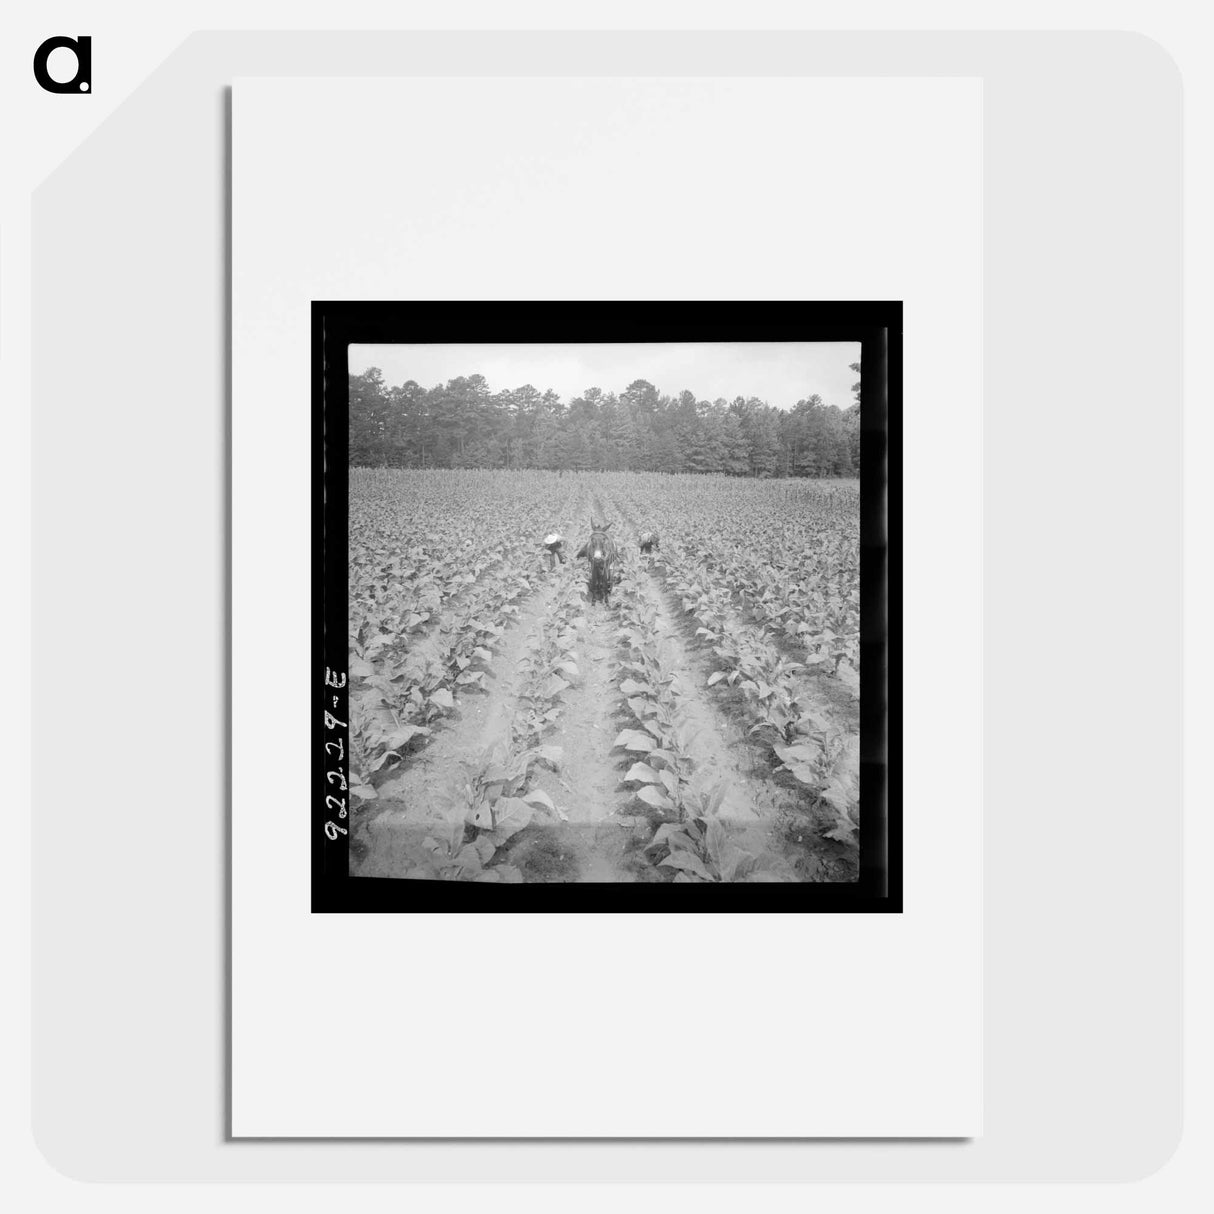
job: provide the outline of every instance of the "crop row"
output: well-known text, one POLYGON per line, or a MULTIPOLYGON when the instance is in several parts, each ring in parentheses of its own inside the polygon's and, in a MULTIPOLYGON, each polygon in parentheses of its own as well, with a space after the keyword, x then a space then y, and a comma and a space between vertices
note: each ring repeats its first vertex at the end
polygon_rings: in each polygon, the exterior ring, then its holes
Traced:
POLYGON ((575 582, 565 580, 539 624, 520 666, 521 684, 514 704, 509 738, 492 749, 464 791, 466 803, 444 832, 429 836, 422 845, 425 855, 404 875, 429 879, 516 882, 523 880, 519 868, 495 858, 499 848, 531 823, 537 814, 551 820, 566 821, 567 815, 546 792, 532 786, 536 767, 559 770, 563 755, 561 747, 543 743, 543 737, 561 713, 563 695, 580 675, 575 659, 581 601, 575 582))
POLYGON ((770 852, 757 856, 737 846, 718 813, 728 788, 698 767, 693 753, 696 739, 685 705, 694 693, 681 666, 675 640, 662 627, 661 613, 652 587, 630 552, 625 558, 625 574, 618 588, 621 645, 624 655, 620 687, 635 725, 620 732, 613 745, 636 757, 624 778, 634 786, 636 797, 663 817, 645 851, 651 862, 677 882, 781 881, 791 878, 787 866, 770 852))
POLYGON ((857 697, 859 692, 859 495, 855 484, 802 482, 774 485, 759 494, 752 483, 729 482, 723 478, 653 478, 651 484, 634 477, 621 482, 616 493, 626 512, 643 525, 660 529, 663 554, 677 556, 688 572, 697 571, 701 580, 723 588, 761 627, 792 647, 806 667, 836 675, 857 697))
POLYGON ((711 652, 715 669, 707 677, 709 688, 732 688, 739 694, 752 736, 769 746, 782 768, 788 771, 812 798, 816 808, 826 817, 823 833, 841 843, 854 844, 858 832, 859 766, 859 736, 828 715, 803 677, 803 664, 787 657, 751 625, 739 619, 727 589, 704 580, 699 568, 685 569, 678 560, 665 555, 667 585, 678 595, 684 612, 693 615, 697 624, 695 635, 711 652))
POLYGON ((470 474, 442 477, 360 471, 351 496, 349 588, 350 612, 349 659, 353 793, 360 801, 374 800, 377 775, 403 760, 429 736, 436 720, 454 711, 459 693, 482 687, 497 644, 522 600, 533 593, 541 567, 535 539, 567 505, 568 489, 552 480, 523 493, 523 486, 470 474))

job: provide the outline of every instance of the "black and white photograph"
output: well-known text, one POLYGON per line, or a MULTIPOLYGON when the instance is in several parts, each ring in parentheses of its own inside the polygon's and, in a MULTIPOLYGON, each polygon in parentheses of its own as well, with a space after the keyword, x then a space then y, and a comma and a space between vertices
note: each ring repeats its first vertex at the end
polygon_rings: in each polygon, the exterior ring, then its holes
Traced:
POLYGON ((341 842, 354 884, 368 880, 554 885, 779 884, 858 886, 867 806, 861 801, 862 417, 867 385, 858 340, 549 341, 349 342, 346 348, 346 662, 329 689, 344 681, 340 768, 325 779, 331 806, 346 800, 341 842))

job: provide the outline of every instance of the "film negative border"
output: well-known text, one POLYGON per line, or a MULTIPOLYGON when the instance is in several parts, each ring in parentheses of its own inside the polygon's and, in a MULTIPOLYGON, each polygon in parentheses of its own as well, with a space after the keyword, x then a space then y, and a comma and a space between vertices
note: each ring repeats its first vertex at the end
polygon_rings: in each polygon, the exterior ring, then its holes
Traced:
POLYGON ((310 816, 313 912, 731 912, 899 913, 902 909, 902 302, 425 302, 329 301, 312 304, 312 652, 312 802, 310 816), (357 343, 575 342, 854 341, 861 342, 861 679, 860 876, 854 883, 530 884, 426 881, 349 876, 348 514, 348 346, 357 343))

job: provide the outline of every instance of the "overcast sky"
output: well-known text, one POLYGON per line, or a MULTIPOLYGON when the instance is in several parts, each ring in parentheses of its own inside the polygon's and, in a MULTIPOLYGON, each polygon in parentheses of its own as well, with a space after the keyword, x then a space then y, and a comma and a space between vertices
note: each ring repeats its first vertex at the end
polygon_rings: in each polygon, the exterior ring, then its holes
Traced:
POLYGON ((542 391, 552 388, 567 402, 592 386, 619 393, 636 379, 646 379, 671 397, 688 388, 700 400, 754 396, 785 410, 817 392, 825 403, 845 408, 855 403, 851 388, 858 378, 848 367, 860 358, 860 343, 674 343, 387 345, 350 345, 349 372, 359 374, 372 366, 380 368, 388 385, 397 387, 411 379, 427 389, 461 375, 483 374, 491 391, 518 388, 528 383, 542 391))

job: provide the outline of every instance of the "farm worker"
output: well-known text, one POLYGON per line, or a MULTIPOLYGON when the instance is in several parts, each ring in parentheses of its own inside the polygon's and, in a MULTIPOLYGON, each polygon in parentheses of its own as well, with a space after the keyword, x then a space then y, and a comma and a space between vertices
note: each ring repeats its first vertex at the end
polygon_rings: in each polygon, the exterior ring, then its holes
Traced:
POLYGON ((554 569, 557 558, 563 566, 566 562, 566 557, 564 553, 564 539, 557 531, 552 531, 543 538, 543 545, 547 552, 547 562, 550 570, 554 569))
POLYGON ((649 554, 656 549, 660 549, 659 537, 657 531, 651 531, 642 532, 639 538, 640 551, 644 554, 649 554))

